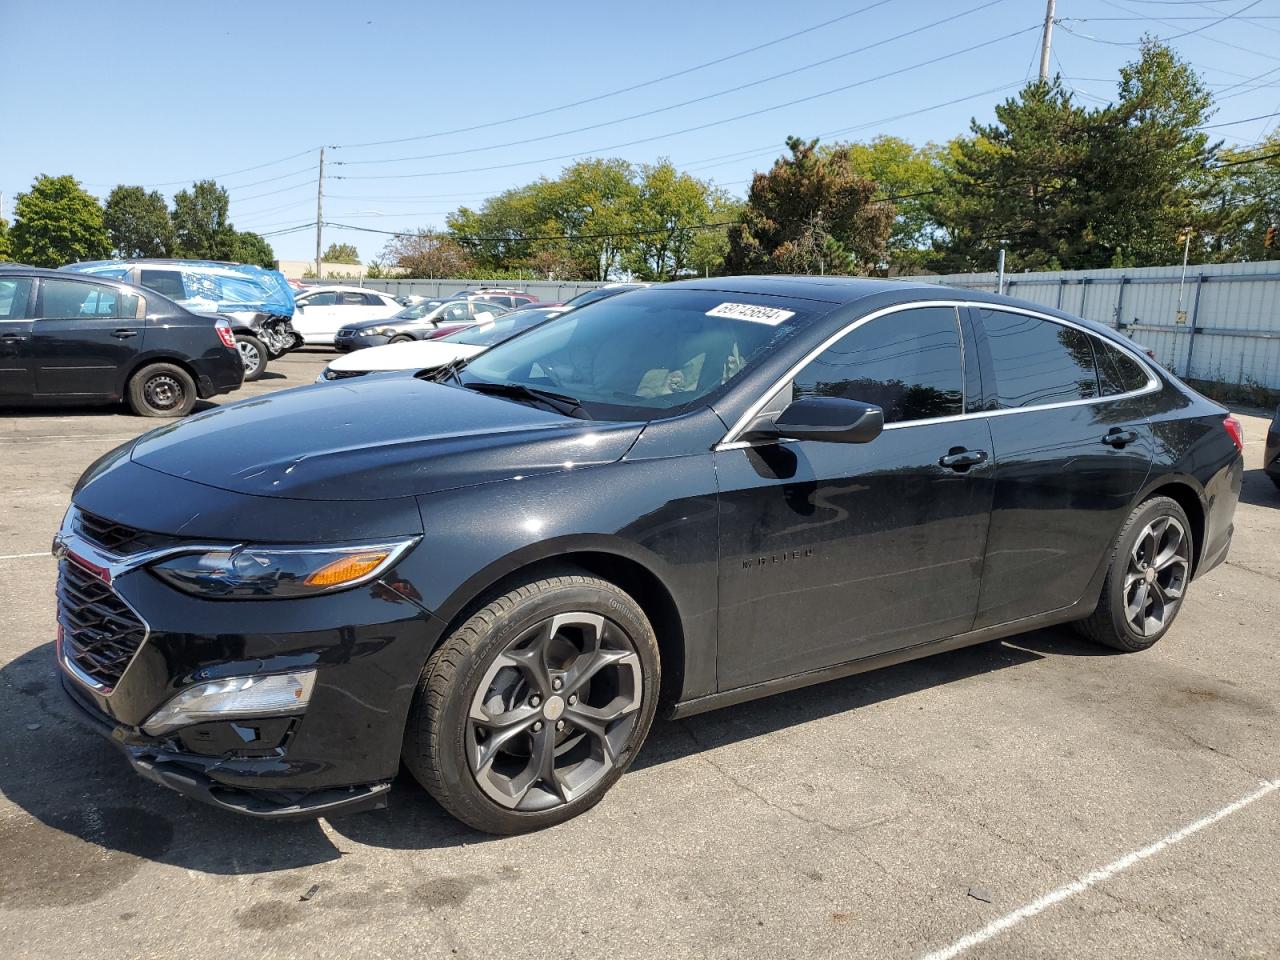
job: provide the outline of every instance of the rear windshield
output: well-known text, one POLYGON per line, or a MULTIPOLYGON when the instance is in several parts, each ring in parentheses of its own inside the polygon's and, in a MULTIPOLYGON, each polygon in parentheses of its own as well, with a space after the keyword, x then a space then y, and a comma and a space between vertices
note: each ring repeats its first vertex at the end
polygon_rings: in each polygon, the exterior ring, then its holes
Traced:
POLYGON ((593 419, 650 419, 679 413, 707 401, 816 316, 833 308, 829 304, 717 291, 649 289, 609 298, 573 311, 494 348, 469 363, 461 375, 464 385, 478 381, 519 385, 574 397, 593 419))

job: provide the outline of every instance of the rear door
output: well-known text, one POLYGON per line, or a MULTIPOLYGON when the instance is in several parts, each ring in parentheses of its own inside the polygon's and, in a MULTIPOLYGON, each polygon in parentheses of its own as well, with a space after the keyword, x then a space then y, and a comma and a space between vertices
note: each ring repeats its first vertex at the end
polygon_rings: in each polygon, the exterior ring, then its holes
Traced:
POLYGON ((29 295, 35 281, 25 277, 8 276, 0 278, 0 400, 30 397, 34 392, 34 377, 31 348, 32 322, 28 313, 29 295))
POLYGON ((35 368, 35 391, 37 395, 58 396, 110 397, 119 395, 121 387, 120 371, 143 346, 145 326, 145 301, 141 297, 116 287, 87 280, 43 278, 39 281, 33 326, 32 352, 35 368))
POLYGON ((1115 538, 1149 472, 1154 449, 1143 397, 1149 386, 1149 373, 1133 358, 1080 328, 1037 314, 975 307, 972 312, 983 364, 993 448, 996 462, 994 499, 976 628, 1009 622, 1066 607, 1080 599, 1115 538))

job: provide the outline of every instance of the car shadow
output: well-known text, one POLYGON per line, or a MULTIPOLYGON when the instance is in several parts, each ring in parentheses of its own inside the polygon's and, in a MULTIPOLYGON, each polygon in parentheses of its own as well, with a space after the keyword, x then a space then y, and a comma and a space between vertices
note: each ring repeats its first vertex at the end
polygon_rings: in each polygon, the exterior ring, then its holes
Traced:
POLYGON ((1275 508, 1280 508, 1280 490, 1262 468, 1248 470, 1244 471, 1240 501, 1247 504, 1275 508))
MULTIPOLYGON (((0 668, 0 723, 10 734, 0 740, 0 792, 26 814, 0 822, 0 893, 32 876, 64 878, 70 884, 96 864, 153 861, 220 875, 256 874, 298 868, 339 859, 344 853, 342 841, 400 850, 441 849, 497 839, 469 829, 452 818, 402 770, 392 787, 388 809, 326 820, 328 834, 318 821, 263 822, 205 806, 137 777, 117 748, 88 728, 64 696, 53 663, 52 644, 44 644, 0 668)), ((644 777, 647 770, 705 749, 757 738, 796 725, 1074 650, 1074 642, 1052 630, 1015 638, 1013 643, 993 642, 802 689, 678 721, 658 719, 629 776, 644 777)))

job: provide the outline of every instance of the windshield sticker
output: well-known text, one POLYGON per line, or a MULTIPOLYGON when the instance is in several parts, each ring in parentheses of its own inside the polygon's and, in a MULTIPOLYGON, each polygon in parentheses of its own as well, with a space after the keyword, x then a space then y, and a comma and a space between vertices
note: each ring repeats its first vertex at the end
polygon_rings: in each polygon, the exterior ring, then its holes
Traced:
POLYGON ((707 316, 730 318, 774 326, 778 325, 795 315, 794 311, 790 311, 772 307, 737 303, 723 303, 706 312, 707 316))

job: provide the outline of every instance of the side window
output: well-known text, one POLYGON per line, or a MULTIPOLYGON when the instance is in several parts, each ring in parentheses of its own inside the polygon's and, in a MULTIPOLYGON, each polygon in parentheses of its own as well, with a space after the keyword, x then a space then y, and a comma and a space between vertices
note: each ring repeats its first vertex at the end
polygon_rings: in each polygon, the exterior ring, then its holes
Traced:
POLYGON ((812 396, 847 398, 882 406, 886 424, 956 415, 963 413, 963 361, 957 314, 954 307, 923 307, 888 314, 856 328, 809 363, 793 380, 792 395, 795 399, 812 396))
POLYGON ((180 301, 188 298, 181 272, 176 270, 144 269, 140 270, 140 282, 142 286, 146 287, 174 300, 180 301))
POLYGON ((1031 316, 996 310, 979 310, 981 321, 985 329, 995 373, 998 408, 1009 409, 1093 398, 1099 395, 1097 373, 1090 336, 1072 327, 1031 316))
POLYGON ((52 279, 42 280, 37 315, 43 319, 115 318, 134 318, 138 309, 139 298, 135 295, 123 294, 113 287, 98 284, 52 279))
POLYGON ((301 302, 308 306, 327 306, 334 305, 337 301, 337 294, 331 291, 327 291, 300 298, 301 302))
POLYGON ((344 306, 362 306, 366 305, 366 297, 363 293, 343 291, 337 294, 337 304, 344 306))
POLYGON ((1098 338, 1092 338, 1095 356, 1097 361, 1099 379, 1103 396, 1112 396, 1142 389, 1148 383, 1148 374, 1136 361, 1121 350, 1098 338))
POLYGON ((12 277, 0 279, 0 321, 11 320, 20 320, 25 318, 27 302, 32 281, 28 278, 18 278, 12 277))

